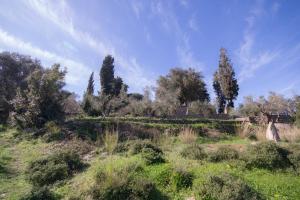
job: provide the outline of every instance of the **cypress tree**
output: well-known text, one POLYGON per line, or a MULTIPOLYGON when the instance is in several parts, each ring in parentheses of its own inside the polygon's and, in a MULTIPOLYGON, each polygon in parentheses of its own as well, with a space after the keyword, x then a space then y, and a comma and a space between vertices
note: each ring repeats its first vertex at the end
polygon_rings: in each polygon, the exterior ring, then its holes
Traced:
POLYGON ((114 85, 114 59, 111 55, 107 55, 103 61, 103 63, 100 72, 100 77, 101 93, 104 95, 110 95, 114 93, 113 87, 114 85))
POLYGON ((217 82, 219 83, 221 90, 222 95, 223 95, 226 102, 225 105, 225 111, 226 115, 228 111, 228 108, 233 108, 234 106, 234 101, 238 95, 239 87, 237 81, 235 77, 235 73, 232 67, 232 65, 229 58, 228 58, 226 49, 222 48, 221 47, 220 53, 220 57, 219 66, 217 74, 218 74, 217 78, 217 82))
POLYGON ((89 79, 87 89, 86 94, 91 95, 95 94, 94 93, 94 72, 92 72, 89 79))
POLYGON ((214 74, 213 87, 216 94, 217 107, 219 115, 220 113, 224 113, 225 105, 226 103, 223 93, 222 94, 220 83, 218 81, 218 74, 216 71, 214 74))

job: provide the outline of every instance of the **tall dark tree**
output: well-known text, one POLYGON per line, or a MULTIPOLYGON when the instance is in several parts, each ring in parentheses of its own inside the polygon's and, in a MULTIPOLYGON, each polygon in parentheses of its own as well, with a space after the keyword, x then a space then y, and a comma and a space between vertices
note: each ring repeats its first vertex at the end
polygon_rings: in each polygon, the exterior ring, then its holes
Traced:
POLYGON ((86 93, 86 94, 91 95, 95 94, 94 93, 94 72, 92 72, 89 79, 87 88, 86 93))
POLYGON ((109 55, 104 58, 102 66, 100 72, 100 77, 101 93, 104 95, 110 95, 114 93, 113 86, 114 88, 114 58, 110 55, 109 55))
MULTIPOLYGON (((190 68, 188 69, 175 68, 170 70, 169 74, 166 76, 161 76, 158 80, 158 87, 156 91, 156 96, 158 100, 162 100, 171 95, 172 96, 176 97, 181 104, 185 104, 188 107, 191 102, 199 100, 201 102, 209 101, 209 95, 207 91, 205 82, 204 82, 202 74, 190 68)), ((187 113, 188 115, 188 108, 187 113)))
POLYGON ((114 88, 113 86, 114 91, 114 95, 117 96, 119 95, 123 85, 123 81, 122 78, 118 77, 117 76, 114 80, 114 88))
POLYGON ((223 112, 227 113, 229 108, 233 108, 234 107, 234 103, 233 101, 237 98, 238 94, 239 88, 237 81, 235 77, 235 73, 232 67, 232 65, 229 58, 228 58, 226 49, 222 48, 221 47, 220 54, 219 67, 217 73, 217 82, 219 83, 221 90, 221 92, 224 97, 226 102, 225 107, 225 111, 223 112))
POLYGON ((221 90, 221 87, 218 81, 218 74, 216 71, 214 74, 213 87, 216 94, 216 100, 218 112, 220 115, 220 113, 224 113, 226 101, 224 96, 221 90))
POLYGON ((86 114, 87 113, 88 115, 92 115, 93 113, 92 103, 94 91, 94 72, 92 72, 89 79, 87 89, 85 92, 83 97, 82 108, 86 114))

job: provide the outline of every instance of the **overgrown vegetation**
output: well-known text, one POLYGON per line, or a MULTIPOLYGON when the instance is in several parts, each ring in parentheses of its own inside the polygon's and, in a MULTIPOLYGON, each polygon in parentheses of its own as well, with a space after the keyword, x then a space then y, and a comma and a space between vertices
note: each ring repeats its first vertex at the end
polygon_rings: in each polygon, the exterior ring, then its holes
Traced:
POLYGON ((55 154, 48 156, 44 158, 40 158, 31 162, 28 167, 27 172, 28 176, 28 180, 35 186, 43 186, 52 184, 58 181, 63 180, 71 176, 75 172, 82 169, 84 165, 81 161, 78 154, 71 152, 60 152, 55 154))
POLYGON ((200 199, 204 199, 225 200, 236 200, 240 199, 249 200, 255 200, 264 199, 263 197, 248 185, 242 180, 229 174, 221 174, 223 175, 212 176, 208 177, 204 184, 199 187, 197 196, 198 195, 200 199))

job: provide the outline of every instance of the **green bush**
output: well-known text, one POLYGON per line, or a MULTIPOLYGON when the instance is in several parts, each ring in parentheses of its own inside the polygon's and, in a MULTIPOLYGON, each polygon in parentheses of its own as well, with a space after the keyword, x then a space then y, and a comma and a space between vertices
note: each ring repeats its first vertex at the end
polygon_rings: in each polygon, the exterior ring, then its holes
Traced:
POLYGON ((197 188, 195 188, 195 191, 197 195, 198 195, 200 199, 213 200, 255 200, 264 199, 262 196, 250 187, 242 180, 238 178, 228 174, 224 174, 216 176, 211 176, 201 185, 197 188))
POLYGON ((287 150, 282 148, 275 143, 273 142, 263 142, 256 145, 253 145, 249 146, 243 159, 246 161, 246 167, 250 168, 254 167, 259 168, 263 168, 272 170, 273 169, 285 168, 291 165, 291 164, 287 157, 288 156, 288 152, 287 150))
POLYGON ((162 153, 162 150, 153 144, 149 141, 145 140, 138 140, 134 142, 131 146, 129 150, 129 154, 132 155, 139 154, 137 153, 142 153, 144 148, 152 149, 154 151, 158 153, 162 153))
POLYGON ((43 139, 47 142, 55 141, 64 139, 64 135, 60 127, 53 121, 50 121, 46 123, 45 126, 46 132, 44 136, 43 134, 43 139))
POLYGON ((146 164, 152 164, 163 163, 164 161, 163 154, 161 150, 159 150, 151 148, 143 148, 142 154, 141 154, 143 159, 144 159, 146 164))
POLYGON ((184 157, 189 159, 198 160, 202 160, 206 158, 207 156, 207 155, 204 151, 202 147, 198 144, 192 144, 187 146, 182 150, 180 154, 184 157))
POLYGON ((120 170, 111 172, 106 171, 102 170, 97 173, 96 179, 96 183, 93 187, 90 192, 93 198, 93 199, 104 200, 121 200, 150 199, 148 200, 155 199, 161 199, 161 196, 159 192, 156 188, 155 184, 154 184, 148 180, 140 178, 133 176, 135 170, 130 168, 120 170))
POLYGON ((293 154, 288 155, 288 158, 291 163, 293 166, 295 170, 297 170, 298 173, 300 173, 300 151, 296 151, 292 153, 293 154))
POLYGON ((28 167, 27 172, 29 181, 34 185, 38 186, 42 186, 52 184, 56 182, 57 181, 62 180, 70 176, 71 176, 74 171, 82 169, 84 165, 83 164, 77 154, 70 152, 59 152, 61 153, 54 154, 44 158, 41 158, 31 162, 28 167))
POLYGON ((234 149, 227 147, 221 147, 216 150, 216 151, 211 153, 208 158, 209 161, 214 162, 218 162, 226 160, 231 160, 240 158, 239 157, 239 152, 234 149))
POLYGON ((171 181, 173 188, 177 191, 181 189, 191 187, 192 185, 193 179, 193 175, 191 173, 181 169, 177 169, 175 170, 174 170, 171 177, 171 181))
POLYGON ((32 188, 34 189, 19 200, 54 200, 59 199, 47 188, 49 187, 39 187, 37 188, 32 188))

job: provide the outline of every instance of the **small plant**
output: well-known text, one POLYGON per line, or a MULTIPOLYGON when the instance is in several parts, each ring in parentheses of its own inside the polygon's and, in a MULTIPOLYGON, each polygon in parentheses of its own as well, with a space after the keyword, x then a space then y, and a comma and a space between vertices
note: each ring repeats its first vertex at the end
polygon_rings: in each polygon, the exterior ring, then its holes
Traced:
POLYGON ((152 164, 163 163, 164 161, 163 155, 162 151, 158 151, 152 148, 143 148, 142 154, 141 154, 143 159, 144 159, 146 164, 152 164))
POLYGON ((269 169, 275 169, 284 168, 290 166, 290 162, 287 157, 288 153, 288 151, 287 150, 282 148, 275 143, 273 142, 263 142, 256 145, 252 145, 248 147, 246 154, 243 159, 246 161, 246 166, 251 168, 252 167, 262 168, 269 169))
POLYGON ((41 158, 30 163, 27 170, 28 178, 31 183, 36 186, 42 186, 52 184, 56 182, 64 179, 72 175, 74 171, 76 171, 82 169, 84 165, 83 164, 77 154, 70 152, 59 152, 61 153, 54 154, 44 158, 41 158))
POLYGON ((36 187, 38 188, 33 188, 30 192, 20 199, 21 200, 54 200, 59 199, 47 188, 49 187, 36 187))
POLYGON ((187 146, 181 151, 181 155, 186 158, 196 160, 202 160, 206 158, 207 156, 207 155, 204 151, 202 147, 198 144, 193 144, 188 146, 187 146))
POLYGON ((227 147, 224 146, 219 148, 214 152, 213 152, 209 155, 208 160, 212 162, 218 162, 226 160, 231 160, 240 158, 239 157, 239 152, 234 149, 227 147))
POLYGON ((189 172, 186 171, 182 169, 175 169, 172 174, 171 179, 172 184, 173 188, 177 191, 181 189, 187 188, 192 186, 193 179, 193 175, 189 172))
POLYGON ((191 128, 184 128, 179 134, 179 136, 178 136, 181 142, 187 144, 193 143, 196 142, 197 138, 197 135, 195 131, 191 128))
POLYGON ((229 174, 223 174, 221 175, 215 176, 211 176, 205 181, 203 185, 201 185, 197 188, 195 188, 195 190, 200 199, 226 200, 257 200, 264 199, 263 197, 249 186, 242 180, 229 174))

